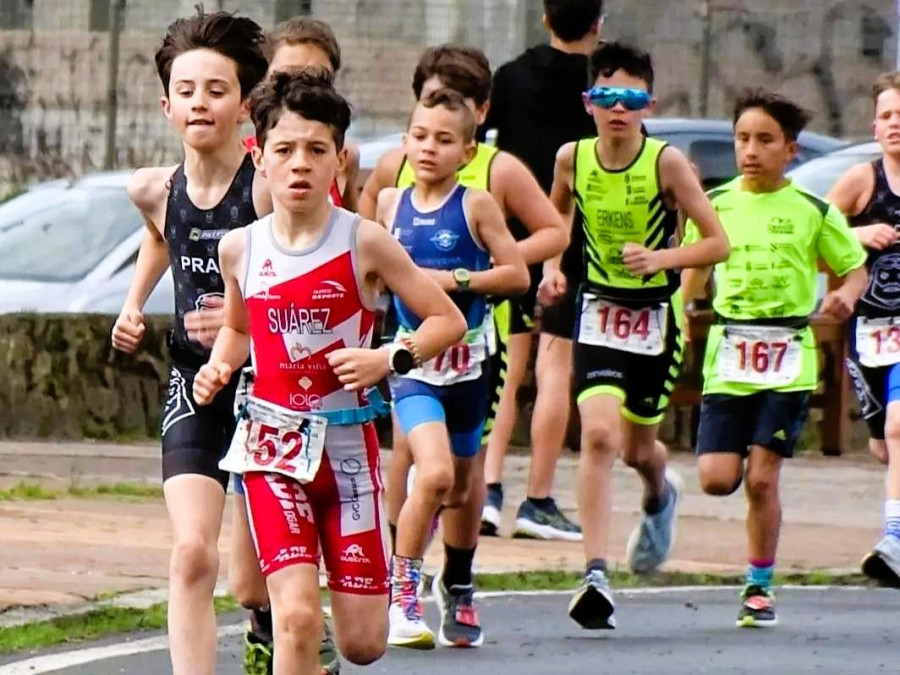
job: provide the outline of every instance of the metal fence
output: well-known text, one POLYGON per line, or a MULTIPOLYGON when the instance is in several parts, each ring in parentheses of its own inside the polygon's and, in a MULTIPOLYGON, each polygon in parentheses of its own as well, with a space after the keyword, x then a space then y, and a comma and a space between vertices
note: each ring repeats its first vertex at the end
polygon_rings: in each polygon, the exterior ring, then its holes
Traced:
MULTIPOLYGON (((181 149, 158 108, 161 91, 151 59, 168 22, 193 12, 194 0, 0 0, 0 190, 41 178, 74 174, 105 168, 126 168, 176 160, 181 149)), ((870 84, 877 73, 892 67, 896 59, 896 6, 894 0, 607 0, 604 35, 636 42, 655 55, 660 115, 726 117, 735 93, 749 84, 776 87, 816 112, 813 129, 840 136, 865 136, 871 119, 870 84)), ((367 137, 400 128, 411 104, 410 81, 415 61, 424 46, 448 41, 470 43, 485 49, 494 67, 547 37, 541 24, 542 0, 207 0, 206 8, 242 12, 267 27, 294 14, 310 14, 331 23, 341 43, 345 64, 337 84, 354 105, 356 134, 367 137)))

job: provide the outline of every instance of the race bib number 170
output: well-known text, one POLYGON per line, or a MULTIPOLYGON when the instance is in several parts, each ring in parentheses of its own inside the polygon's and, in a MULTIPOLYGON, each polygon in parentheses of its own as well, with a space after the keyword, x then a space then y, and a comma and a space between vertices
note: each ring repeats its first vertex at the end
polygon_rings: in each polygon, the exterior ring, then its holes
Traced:
POLYGON ((634 309, 621 306, 590 294, 583 294, 578 341, 583 344, 606 347, 627 352, 652 356, 662 354, 664 350, 668 316, 668 304, 634 309))

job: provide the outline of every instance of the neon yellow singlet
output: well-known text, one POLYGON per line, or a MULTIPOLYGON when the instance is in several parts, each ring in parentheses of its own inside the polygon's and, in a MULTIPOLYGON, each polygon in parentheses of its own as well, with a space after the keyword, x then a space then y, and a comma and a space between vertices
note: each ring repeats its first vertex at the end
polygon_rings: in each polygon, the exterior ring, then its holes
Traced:
POLYGON ((632 275, 622 261, 622 249, 627 242, 634 242, 655 251, 668 247, 677 227, 677 211, 666 206, 661 189, 658 172, 659 156, 667 144, 654 138, 645 138, 639 154, 629 166, 620 170, 608 170, 601 165, 596 152, 598 138, 590 138, 576 142, 574 171, 574 195, 577 207, 577 217, 585 234, 583 247, 586 283, 591 286, 610 289, 620 296, 637 295, 659 299, 667 298, 677 287, 677 274, 663 271, 643 277, 632 275))

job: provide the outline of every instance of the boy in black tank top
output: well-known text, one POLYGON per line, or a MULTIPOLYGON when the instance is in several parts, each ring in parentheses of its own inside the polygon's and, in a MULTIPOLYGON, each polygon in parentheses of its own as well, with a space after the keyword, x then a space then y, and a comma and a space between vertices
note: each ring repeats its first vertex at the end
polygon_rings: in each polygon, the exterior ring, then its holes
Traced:
POLYGON ((844 212, 868 252, 869 285, 857 304, 855 314, 850 323, 850 354, 846 364, 870 432, 870 450, 887 468, 883 537, 862 562, 862 572, 883 584, 900 588, 900 242, 897 237, 900 230, 900 72, 882 74, 875 82, 873 90, 875 107, 874 134, 883 149, 883 159, 852 167, 832 188, 827 197, 844 212))
POLYGON ((230 229, 242 226, 271 211, 270 191, 255 171, 240 142, 240 126, 247 118, 246 96, 265 74, 267 64, 261 50, 264 35, 257 23, 222 12, 205 14, 200 11, 196 16, 171 24, 154 58, 164 90, 161 106, 183 141, 184 162, 176 167, 139 168, 130 180, 127 191, 144 218, 147 230, 140 250, 130 291, 112 332, 113 347, 130 354, 137 349, 145 331, 141 308, 170 263, 175 281, 176 323, 169 340, 172 363, 169 391, 161 419, 164 493, 173 533, 173 548, 170 564, 168 628, 173 673, 214 673, 217 641, 212 599, 218 567, 217 544, 228 476, 217 468, 234 428, 233 397, 236 384, 231 383, 208 409, 197 406, 190 392, 196 371, 206 360, 222 320, 224 287, 218 266, 217 241, 230 229))

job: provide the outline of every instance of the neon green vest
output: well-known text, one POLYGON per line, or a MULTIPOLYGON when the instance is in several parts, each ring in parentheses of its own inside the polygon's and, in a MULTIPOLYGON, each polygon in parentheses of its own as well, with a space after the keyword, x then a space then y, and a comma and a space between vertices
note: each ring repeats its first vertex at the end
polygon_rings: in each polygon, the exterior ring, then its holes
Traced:
POLYGON ((658 176, 658 161, 666 143, 653 138, 645 138, 640 152, 630 166, 614 171, 602 168, 596 152, 597 137, 577 141, 574 170, 574 195, 577 207, 577 217, 584 230, 584 245, 585 281, 592 286, 612 289, 619 295, 667 297, 677 288, 677 275, 663 271, 643 277, 632 275, 623 264, 622 251, 626 243, 633 242, 655 251, 668 247, 678 225, 677 210, 666 207, 658 176))
MULTIPOLYGON (((474 158, 467 164, 459 169, 457 173, 457 182, 465 187, 489 190, 491 165, 498 152, 497 148, 479 142, 474 158)), ((405 156, 396 180, 396 187, 408 187, 414 185, 415 177, 411 166, 405 156)))

